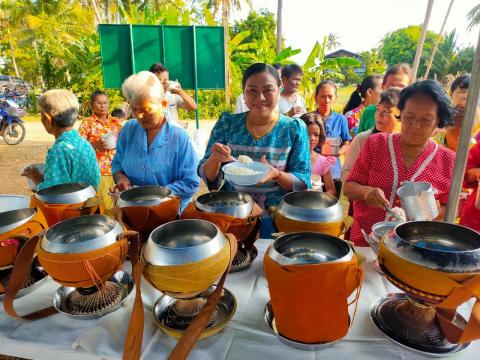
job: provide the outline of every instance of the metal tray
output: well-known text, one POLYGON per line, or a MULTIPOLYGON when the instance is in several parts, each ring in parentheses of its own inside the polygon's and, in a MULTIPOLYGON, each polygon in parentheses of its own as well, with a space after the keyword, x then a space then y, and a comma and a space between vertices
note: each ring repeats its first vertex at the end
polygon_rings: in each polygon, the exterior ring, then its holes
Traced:
POLYGON ((405 342, 405 340, 390 331, 378 314, 382 305, 383 305, 389 301, 398 300, 405 300, 409 297, 404 293, 391 293, 384 297, 381 297, 370 306, 370 317, 375 325, 390 341, 407 350, 424 356, 438 358, 448 357, 466 350, 472 343, 459 344, 450 350, 445 350, 442 352, 425 351, 411 347, 405 342))
MULTIPOLYGON (((225 288, 223 288, 221 295, 216 307, 217 311, 216 321, 205 329, 199 339, 207 338, 216 334, 223 329, 235 314, 237 306, 236 300, 233 294, 225 288)), ((185 330, 173 328, 167 325, 165 320, 168 313, 168 309, 178 300, 167 295, 164 295, 158 299, 153 308, 153 315, 155 323, 168 335, 178 339, 182 336, 185 330)), ((197 296, 208 297, 215 289, 217 285, 213 285, 208 290, 197 296)))
POLYGON ((73 287, 67 287, 61 286, 55 293, 53 299, 53 306, 58 312, 63 314, 69 317, 74 319, 85 320, 96 319, 101 317, 116 310, 122 306, 130 297, 132 295, 132 291, 134 287, 134 281, 132 277, 127 273, 121 270, 114 274, 114 275, 109 281, 116 283, 121 285, 124 290, 123 297, 121 301, 117 304, 101 311, 88 314, 84 314, 80 315, 71 313, 61 308, 61 304, 64 299, 71 293, 77 289, 73 287))
POLYGON ((246 269, 249 268, 258 255, 258 251, 256 247, 254 245, 251 249, 247 250, 239 248, 238 249, 237 253, 241 252, 247 256, 248 256, 248 260, 244 263, 237 266, 233 264, 232 265, 228 273, 232 273, 241 271, 246 269))
MULTIPOLYGON (((30 275, 34 281, 31 285, 28 286, 23 288, 16 294, 15 298, 19 298, 31 293, 32 292, 37 289, 43 284, 45 283, 48 278, 48 274, 44 271, 42 267, 33 265, 35 266, 32 266, 32 270, 30 275)), ((0 301, 3 301, 5 293, 1 293, 0 296, 0 301)))
POLYGON ((306 343, 295 341, 283 336, 278 332, 275 324, 275 320, 271 303, 270 301, 266 304, 265 309, 264 318, 266 322, 269 327, 275 334, 279 339, 282 342, 289 346, 302 350, 311 351, 324 349, 333 346, 337 341, 326 342, 318 343, 306 343))

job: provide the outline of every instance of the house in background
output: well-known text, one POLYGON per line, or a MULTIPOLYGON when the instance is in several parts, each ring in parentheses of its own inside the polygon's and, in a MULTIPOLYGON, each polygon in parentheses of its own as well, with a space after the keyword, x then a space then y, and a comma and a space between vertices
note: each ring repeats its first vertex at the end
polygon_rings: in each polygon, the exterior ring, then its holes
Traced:
POLYGON ((366 69, 365 64, 362 57, 358 54, 349 51, 347 50, 341 49, 325 56, 325 58, 349 57, 351 57, 361 62, 362 66, 358 68, 355 68, 354 71, 357 75, 362 76, 365 74, 366 69))

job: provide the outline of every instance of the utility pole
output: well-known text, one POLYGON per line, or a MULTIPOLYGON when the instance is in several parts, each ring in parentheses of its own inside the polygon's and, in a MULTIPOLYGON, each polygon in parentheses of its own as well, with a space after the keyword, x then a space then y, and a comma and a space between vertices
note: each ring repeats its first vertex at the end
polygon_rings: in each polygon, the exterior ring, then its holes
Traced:
POLYGON ((431 13, 433 6, 434 0, 428 0, 427 8, 423 25, 422 30, 421 37, 420 37, 416 52, 411 75, 411 82, 413 83, 416 79, 417 74, 420 60, 427 32, 429 20, 430 20, 431 13))

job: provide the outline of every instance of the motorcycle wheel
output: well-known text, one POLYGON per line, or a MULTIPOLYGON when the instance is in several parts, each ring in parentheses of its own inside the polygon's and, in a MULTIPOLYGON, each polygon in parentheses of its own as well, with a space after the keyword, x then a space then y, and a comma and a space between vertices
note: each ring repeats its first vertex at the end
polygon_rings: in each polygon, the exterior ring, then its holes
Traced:
POLYGON ((26 134, 26 130, 24 124, 20 123, 12 123, 10 127, 6 126, 4 129, 3 136, 5 142, 9 145, 16 145, 20 143, 24 138, 26 134))

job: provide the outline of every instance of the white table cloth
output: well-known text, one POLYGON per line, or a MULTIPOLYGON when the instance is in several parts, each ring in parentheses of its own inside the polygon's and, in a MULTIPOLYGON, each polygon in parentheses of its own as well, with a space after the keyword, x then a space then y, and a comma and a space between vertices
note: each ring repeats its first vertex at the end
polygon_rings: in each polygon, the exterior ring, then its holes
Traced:
MULTIPOLYGON (((375 358, 394 359, 429 359, 429 357, 407 350, 393 343, 378 330, 370 319, 369 308, 374 301, 388 292, 400 292, 372 268, 372 261, 375 257, 370 248, 362 248, 358 250, 368 258, 363 265, 366 274, 356 316, 347 337, 327 348, 315 351, 302 351, 283 344, 272 332, 264 320, 264 308, 269 299, 267 283, 263 273, 262 258, 269 241, 261 239, 256 244, 260 254, 249 269, 242 272, 230 274, 227 279, 226 286, 235 295, 238 305, 236 314, 225 330, 213 337, 199 341, 190 355, 191 360, 216 359, 271 359, 306 360, 334 358, 335 360, 352 359, 358 360, 375 358)), ((128 325, 134 295, 133 293, 123 308, 96 320, 74 320, 60 314, 32 322, 12 319, 0 310, 0 354, 39 359, 121 359, 124 340, 128 325)), ((145 283, 141 283, 145 309, 145 324, 142 359, 166 359, 176 341, 158 329, 152 319, 151 308, 155 301, 161 294, 145 283)), ((16 307, 19 313, 26 313, 50 305, 52 296, 59 285, 49 279, 45 284, 30 294, 15 301, 16 307)), ((476 341, 468 350, 455 355, 455 359, 478 359, 480 355, 480 341, 476 341)))

